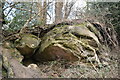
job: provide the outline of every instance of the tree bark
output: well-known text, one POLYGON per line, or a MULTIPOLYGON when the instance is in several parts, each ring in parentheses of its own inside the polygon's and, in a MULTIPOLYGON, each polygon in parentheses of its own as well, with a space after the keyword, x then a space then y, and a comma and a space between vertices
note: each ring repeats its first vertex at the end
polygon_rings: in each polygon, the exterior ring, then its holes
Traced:
POLYGON ((38 19, 39 24, 44 25, 46 24, 46 21, 47 17, 46 19, 47 14, 46 16, 47 12, 47 4, 45 0, 43 3, 43 7, 42 4, 42 2, 37 3, 38 10, 39 14, 38 19))
POLYGON ((4 16, 3 9, 4 3, 0 1, 0 3, 3 3, 1 4, 0 5, 0 44, 2 40, 3 39, 2 28, 4 20, 4 16))
POLYGON ((55 23, 61 22, 63 17, 63 13, 62 10, 63 6, 63 2, 56 2, 55 5, 55 23))
POLYGON ((0 49, 0 80, 2 79, 2 54, 0 49))
MULTIPOLYGON (((1 5, 0 3, 0 45, 1 45, 3 37, 2 30, 3 23, 4 19, 3 16, 4 18, 3 9, 4 3, 1 1, 0 0, 1 5)), ((2 79, 2 52, 0 48, 0 80, 2 79)))

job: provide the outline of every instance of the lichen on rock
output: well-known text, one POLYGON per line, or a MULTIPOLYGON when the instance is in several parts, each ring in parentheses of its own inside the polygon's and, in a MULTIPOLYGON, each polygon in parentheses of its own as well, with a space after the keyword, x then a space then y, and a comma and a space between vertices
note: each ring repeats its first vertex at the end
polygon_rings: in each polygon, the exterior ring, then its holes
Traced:
POLYGON ((15 42, 17 50, 23 55, 27 58, 31 57, 34 53, 36 49, 39 45, 40 41, 41 41, 40 38, 37 37, 37 36, 30 34, 21 34, 20 37, 20 39, 17 39, 15 42))
POLYGON ((90 31, 88 27, 86 26, 88 26, 88 22, 86 22, 76 25, 67 25, 59 26, 54 28, 46 34, 44 35, 42 39, 41 44, 38 51, 37 52, 34 56, 36 60, 40 61, 45 60, 45 61, 50 60, 63 59, 72 61, 76 61, 78 60, 82 61, 84 58, 85 62, 87 62, 91 60, 91 61, 99 63, 98 54, 97 56, 96 52, 100 47, 100 43, 98 37, 100 36, 95 36, 99 34, 97 32, 94 28, 95 31, 90 31))

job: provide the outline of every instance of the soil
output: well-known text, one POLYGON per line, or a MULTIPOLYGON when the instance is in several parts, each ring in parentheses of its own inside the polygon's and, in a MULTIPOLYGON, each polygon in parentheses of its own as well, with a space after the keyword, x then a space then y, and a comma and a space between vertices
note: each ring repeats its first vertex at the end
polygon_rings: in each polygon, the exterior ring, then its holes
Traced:
POLYGON ((116 50, 114 50, 109 53, 110 55, 110 61, 109 59, 108 64, 107 66, 101 65, 101 67, 97 67, 95 68, 92 66, 91 66, 88 64, 77 62, 69 62, 65 61, 67 62, 61 60, 55 61, 45 62, 41 63, 37 63, 38 67, 39 67, 40 71, 42 71, 43 74, 41 74, 42 77, 47 78, 120 78, 119 73, 119 58, 118 53, 119 55, 120 51, 116 50))
POLYGON ((40 63, 36 63, 38 66, 34 72, 34 67, 29 68, 29 67, 22 66, 23 65, 19 64, 20 65, 18 68, 16 65, 17 62, 11 61, 10 62, 14 67, 14 72, 16 71, 16 75, 17 75, 19 76, 15 76, 20 78, 25 77, 25 78, 28 77, 36 77, 34 78, 38 77, 35 75, 37 75, 41 78, 120 78, 119 73, 119 57, 120 49, 116 50, 114 50, 109 53, 109 58, 111 59, 107 61, 108 63, 108 65, 102 65, 98 67, 91 66, 91 65, 86 63, 82 63, 78 61, 74 62, 69 62, 61 60, 55 61, 44 62, 40 63), (20 76, 20 71, 23 71, 21 74, 22 74, 25 75, 22 73, 24 72, 26 75, 29 74, 31 74, 27 76, 23 76, 21 75, 20 76), (35 71, 39 71, 40 72, 35 72, 35 71), (17 70, 15 70, 15 69, 19 69, 17 70))

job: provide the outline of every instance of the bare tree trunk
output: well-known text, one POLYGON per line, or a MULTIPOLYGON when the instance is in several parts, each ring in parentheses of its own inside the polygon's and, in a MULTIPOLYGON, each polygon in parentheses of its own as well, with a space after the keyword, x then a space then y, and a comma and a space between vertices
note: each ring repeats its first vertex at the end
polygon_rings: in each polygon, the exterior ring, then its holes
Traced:
POLYGON ((46 1, 44 1, 43 8, 43 24, 46 24, 47 16, 47 5, 46 1))
POLYGON ((3 14, 4 16, 3 11, 3 6, 4 4, 1 0, 0 3, 3 3, 1 4, 0 5, 0 80, 2 79, 2 64, 3 66, 2 60, 3 62, 2 56, 2 52, 3 54, 1 46, 3 45, 1 45, 3 37, 2 31, 3 21, 3 14))
POLYGON ((3 38, 2 32, 2 28, 4 20, 4 16, 3 9, 4 3, 0 1, 0 3, 3 3, 1 4, 0 5, 0 44, 3 38))
POLYGON ((46 21, 47 17, 46 19, 47 14, 46 16, 47 12, 47 4, 45 0, 43 3, 43 7, 42 4, 42 2, 37 3, 38 10, 39 14, 38 18, 38 22, 42 25, 46 24, 46 21))
POLYGON ((0 80, 2 79, 2 51, 0 49, 0 80))
POLYGON ((43 3, 43 7, 42 4, 42 2, 37 3, 38 10, 39 14, 38 19, 39 24, 44 25, 46 24, 46 21, 47 17, 46 19, 47 14, 46 16, 47 12, 47 4, 45 0, 43 3))
POLYGON ((55 23, 60 22, 62 21, 63 15, 62 9, 63 7, 63 2, 56 2, 55 5, 55 23))
POLYGON ((38 2, 37 5, 38 9, 37 10, 39 15, 38 16, 37 20, 39 24, 41 23, 42 19, 42 2, 38 2))
POLYGON ((67 19, 68 15, 68 2, 66 2, 65 8, 64 12, 65 10, 64 19, 67 19))

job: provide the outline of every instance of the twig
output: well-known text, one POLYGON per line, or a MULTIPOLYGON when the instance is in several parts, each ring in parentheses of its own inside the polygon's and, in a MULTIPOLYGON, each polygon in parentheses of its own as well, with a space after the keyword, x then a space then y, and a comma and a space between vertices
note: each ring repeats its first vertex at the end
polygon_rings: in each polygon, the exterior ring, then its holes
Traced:
MULTIPOLYGON (((33 14, 38 14, 35 12, 33 13, 32 10, 29 10, 21 8, 17 8, 13 6, 11 6, 11 7, 19 10, 31 12, 33 14)), ((51 20, 51 17, 49 13, 47 11, 47 14, 50 18, 51 20)))
POLYGON ((47 14, 50 18, 51 19, 52 18, 48 12, 47 13, 47 14))
POLYGON ((11 8, 8 12, 6 16, 8 16, 11 11, 13 8, 11 8))
POLYGON ((46 4, 46 7, 45 7, 41 10, 38 12, 38 14, 33 16, 34 17, 29 18, 20 31, 21 34, 23 30, 26 26, 27 28, 28 23, 33 19, 39 15, 39 13, 45 9, 51 2, 49 2, 47 6, 46 4))
POLYGON ((21 2, 15 3, 12 5, 11 4, 7 2, 10 6, 7 7, 3 9, 3 11, 10 7, 14 7, 16 5, 20 3, 21 2))

